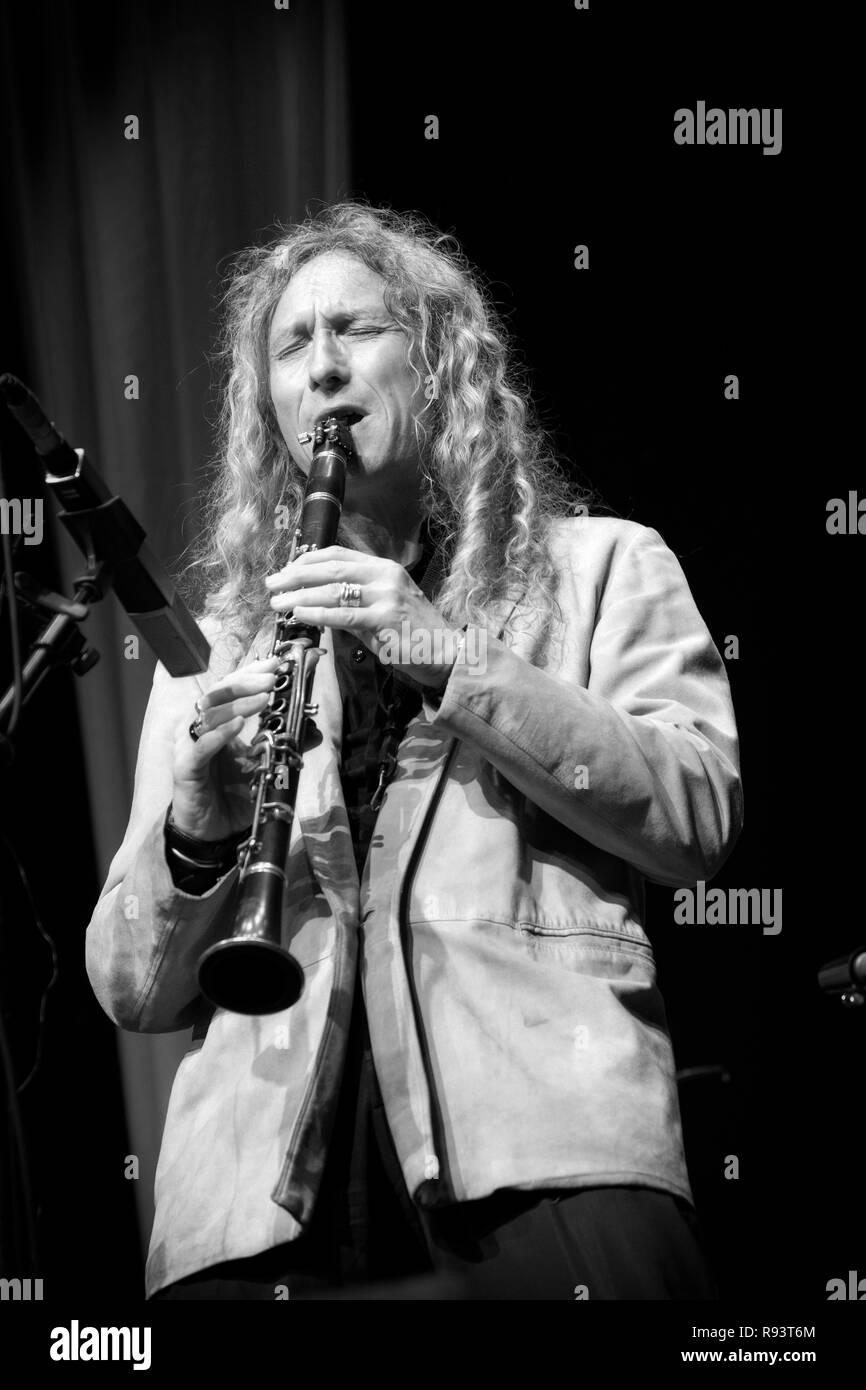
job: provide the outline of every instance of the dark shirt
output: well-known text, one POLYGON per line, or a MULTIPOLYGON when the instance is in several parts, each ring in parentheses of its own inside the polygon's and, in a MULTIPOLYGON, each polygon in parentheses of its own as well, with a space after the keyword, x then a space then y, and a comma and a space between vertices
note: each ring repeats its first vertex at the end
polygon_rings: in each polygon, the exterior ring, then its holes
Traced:
MULTIPOLYGON (((384 755, 396 756, 396 748, 406 728, 421 708, 421 692, 396 673, 393 667, 384 664, 351 632, 334 628, 334 656, 343 709, 341 781, 348 814, 359 877, 362 872, 378 810, 370 804, 380 780, 380 765, 384 755)), ((430 557, 426 532, 422 532, 423 551, 418 560, 405 568, 419 586, 430 557)))
MULTIPOLYGON (((356 976, 352 1014, 338 1105, 309 1244, 324 1248, 338 1281, 428 1267, 423 1238, 387 1125, 374 1067, 359 967, 356 976)), ((335 665, 343 704, 341 781, 360 878, 378 811, 371 803, 379 783, 383 754, 395 756, 400 737, 421 706, 421 690, 408 684, 349 632, 334 628, 335 665)), ((426 529, 422 530, 423 555, 406 570, 419 587, 431 555, 426 529)))

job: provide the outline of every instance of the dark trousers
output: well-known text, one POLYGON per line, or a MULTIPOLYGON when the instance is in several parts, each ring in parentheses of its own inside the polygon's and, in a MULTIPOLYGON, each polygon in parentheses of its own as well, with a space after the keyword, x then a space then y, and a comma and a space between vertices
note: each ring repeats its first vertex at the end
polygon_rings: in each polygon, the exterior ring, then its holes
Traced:
POLYGON ((615 1186, 574 1190, 499 1191, 484 1199, 428 1211, 416 1207, 408 1194, 387 1124, 372 1060, 360 984, 356 991, 345 1070, 334 1131, 312 1222, 299 1239, 252 1257, 210 1267, 155 1293, 155 1299, 379 1298, 384 1299, 711 1299, 718 1297, 701 1252, 694 1213, 684 1201, 658 1190, 615 1186))

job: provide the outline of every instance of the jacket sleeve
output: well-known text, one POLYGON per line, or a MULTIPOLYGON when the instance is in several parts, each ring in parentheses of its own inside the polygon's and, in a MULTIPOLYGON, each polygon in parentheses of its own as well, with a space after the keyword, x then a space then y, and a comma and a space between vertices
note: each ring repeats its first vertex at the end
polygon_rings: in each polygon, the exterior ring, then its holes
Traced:
POLYGON ((165 1032, 191 1027, 201 1006, 196 969, 201 952, 230 929, 225 919, 237 880, 235 868, 203 896, 193 896, 175 888, 165 856, 163 827, 166 811, 172 798, 174 733, 180 719, 191 719, 194 703, 204 685, 203 677, 172 678, 158 662, 140 739, 130 819, 122 842, 112 862, 86 934, 86 969, 96 996, 111 1020, 128 1031, 165 1032))
POLYGON ((534 666, 488 631, 485 666, 456 662, 432 721, 475 747, 526 797, 592 844, 632 864, 649 879, 668 885, 685 885, 714 876, 731 850, 743 823, 737 733, 726 670, 693 599, 681 566, 656 531, 628 524, 617 545, 597 595, 598 606, 589 654, 589 678, 585 689, 534 666))

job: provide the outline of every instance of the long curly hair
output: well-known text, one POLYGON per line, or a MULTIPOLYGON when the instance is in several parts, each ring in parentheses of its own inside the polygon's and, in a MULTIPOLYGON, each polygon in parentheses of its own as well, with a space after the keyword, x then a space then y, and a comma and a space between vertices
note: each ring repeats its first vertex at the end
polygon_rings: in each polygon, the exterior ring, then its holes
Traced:
POLYGON ((180 581, 199 616, 212 615, 239 642, 250 641, 271 611, 262 578, 285 564, 302 503, 305 476, 293 461, 278 426, 269 392, 268 338, 274 310, 292 276, 301 266, 328 252, 350 253, 383 278, 385 307, 406 335, 407 362, 424 388, 425 405, 414 421, 420 457, 420 496, 442 577, 432 601, 450 623, 489 626, 492 605, 523 592, 544 626, 555 610, 555 574, 546 542, 549 520, 589 508, 592 497, 562 471, 531 404, 524 373, 511 349, 506 330, 475 272, 452 236, 441 233, 418 214, 402 214, 352 201, 327 206, 301 223, 286 227, 268 244, 247 249, 233 261, 222 301, 225 316, 217 356, 228 376, 219 412, 217 466, 203 501, 202 528, 180 581))

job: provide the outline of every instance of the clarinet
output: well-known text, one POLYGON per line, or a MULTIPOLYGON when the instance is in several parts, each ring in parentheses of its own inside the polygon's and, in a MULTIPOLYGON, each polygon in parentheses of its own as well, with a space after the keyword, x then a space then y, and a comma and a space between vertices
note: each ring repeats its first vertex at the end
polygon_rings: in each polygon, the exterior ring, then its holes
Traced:
MULTIPOLYGON (((294 1005, 304 989, 303 968, 281 943, 286 860, 306 737, 318 707, 310 702, 315 669, 320 655, 321 628, 295 620, 291 612, 276 615, 270 655, 281 657, 272 691, 250 751, 261 759, 250 786, 254 807, 250 836, 239 846, 239 895, 232 933, 202 954, 197 976, 202 993, 215 1006, 247 1015, 271 1014, 294 1005)), ((334 544, 341 512, 348 461, 354 454, 349 424, 340 416, 329 416, 317 425, 314 435, 299 435, 300 442, 313 441, 313 455, 299 522, 292 543, 290 562, 299 555, 334 544)))

